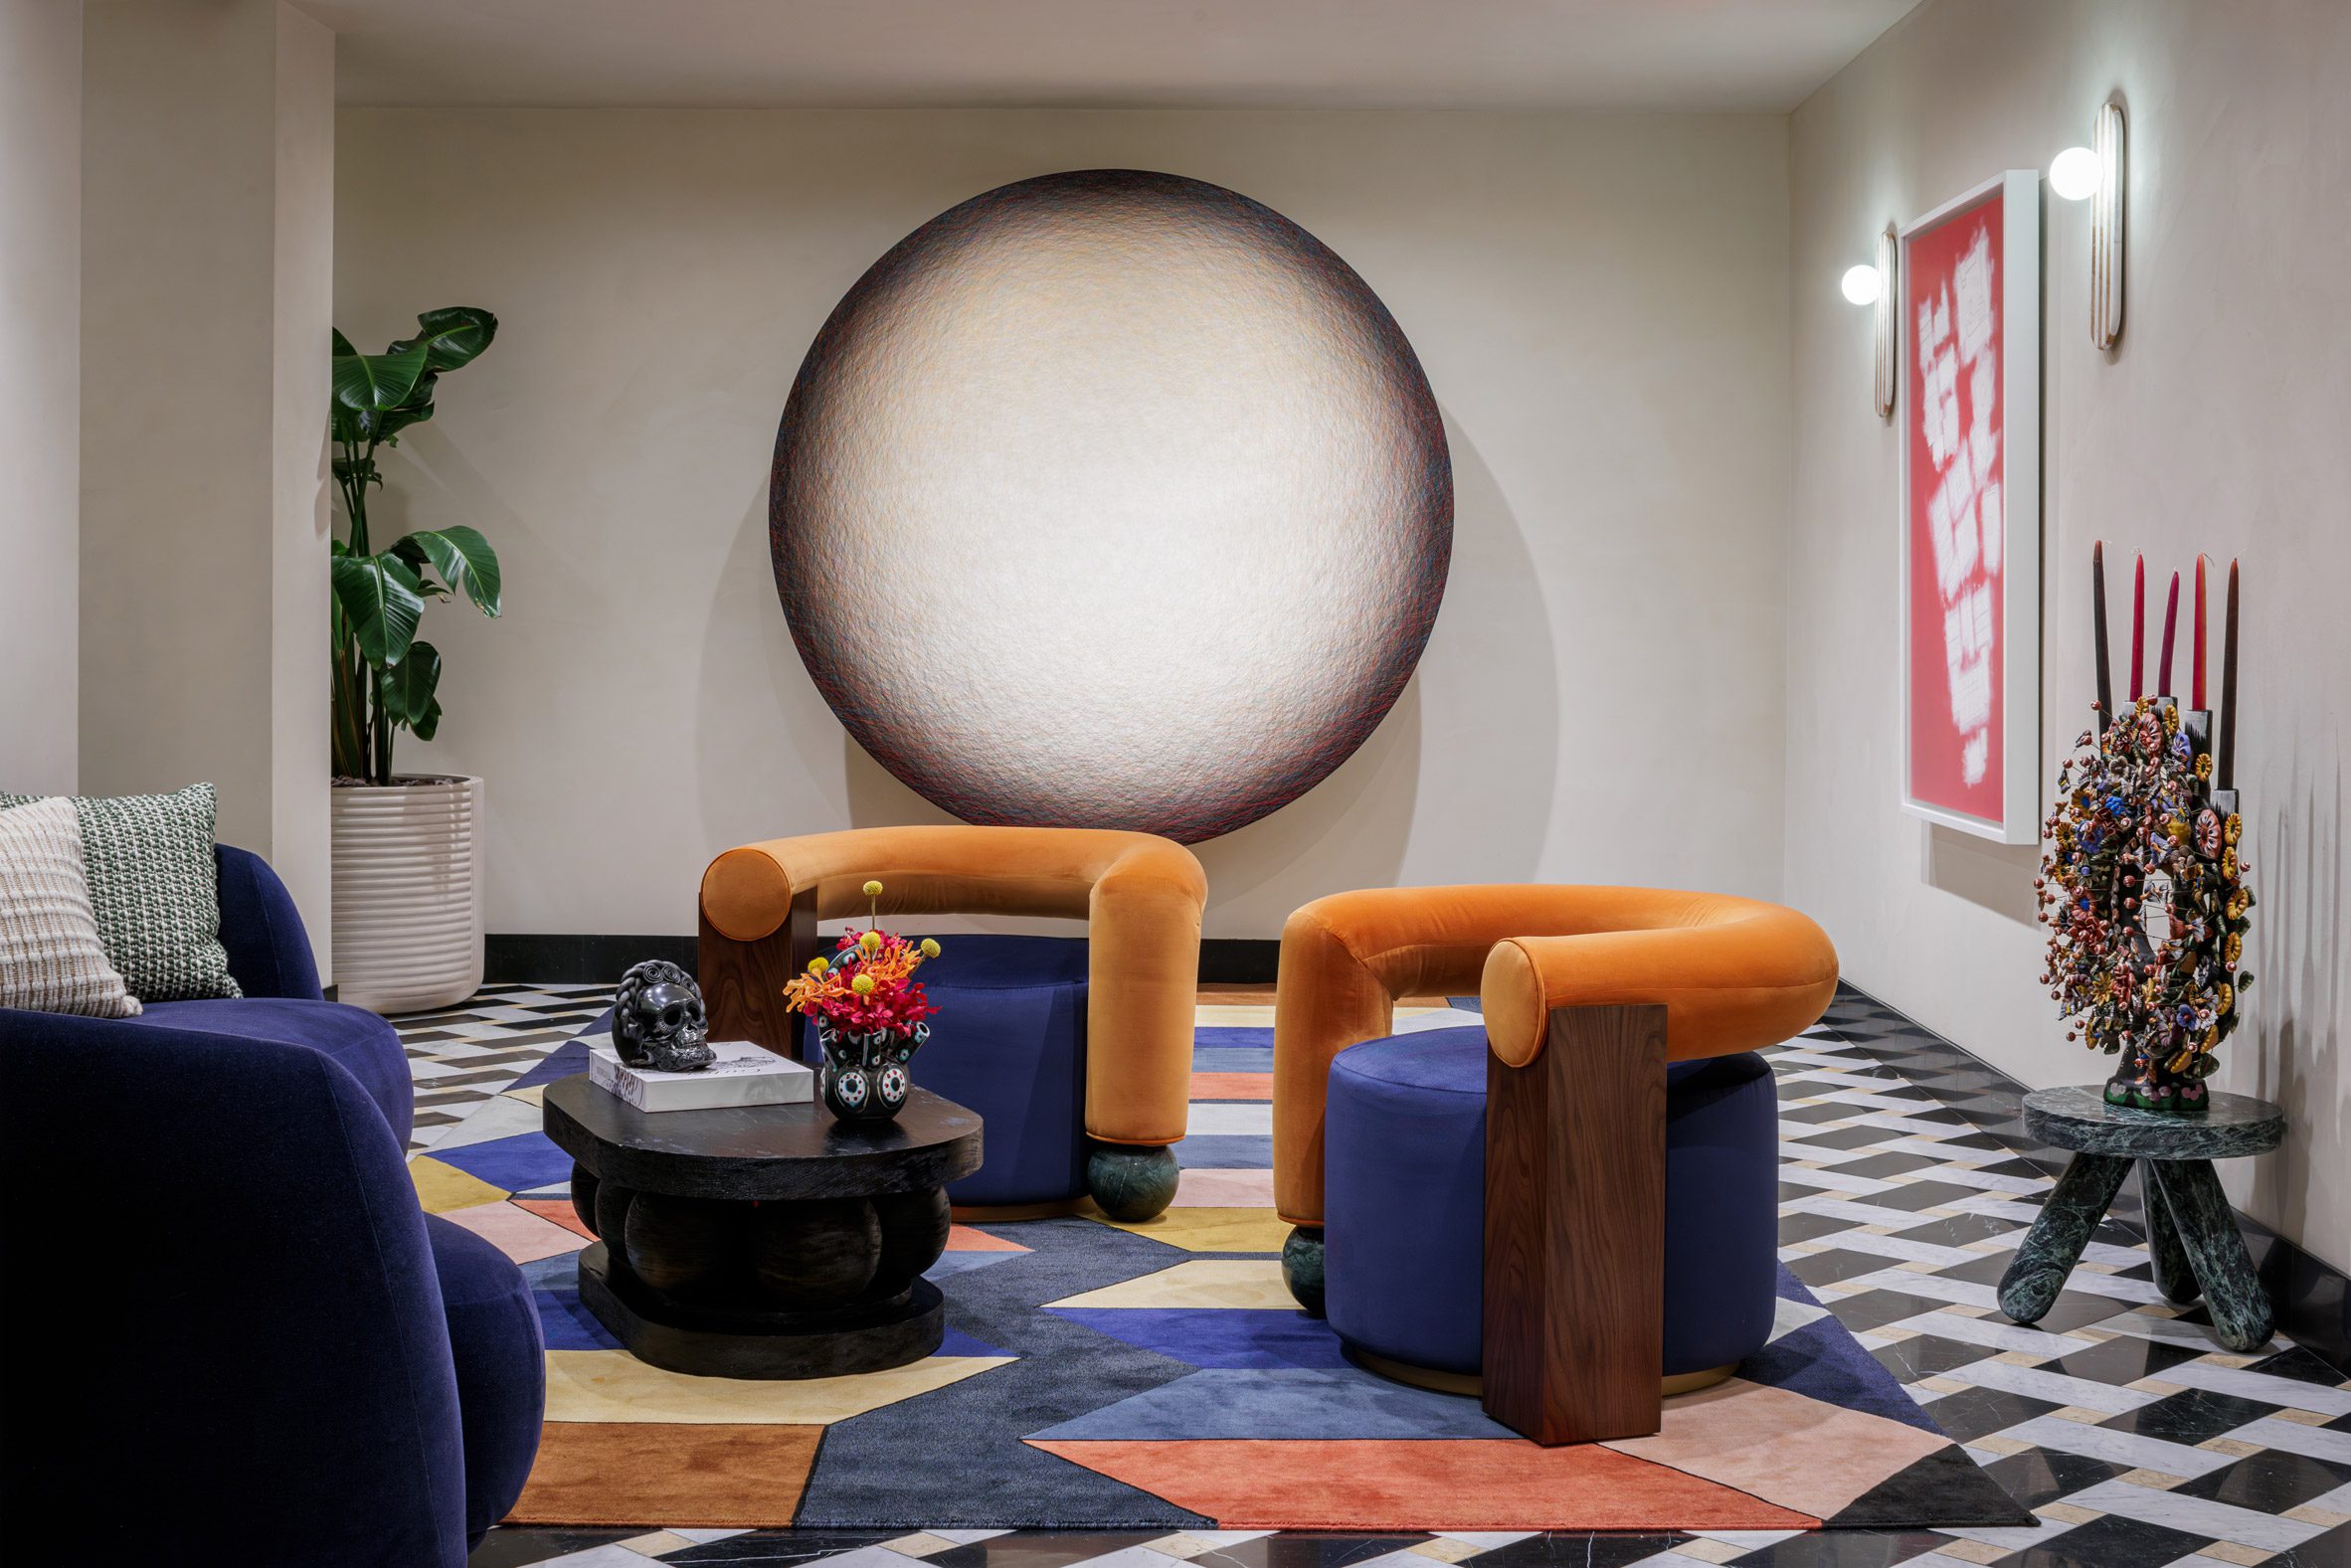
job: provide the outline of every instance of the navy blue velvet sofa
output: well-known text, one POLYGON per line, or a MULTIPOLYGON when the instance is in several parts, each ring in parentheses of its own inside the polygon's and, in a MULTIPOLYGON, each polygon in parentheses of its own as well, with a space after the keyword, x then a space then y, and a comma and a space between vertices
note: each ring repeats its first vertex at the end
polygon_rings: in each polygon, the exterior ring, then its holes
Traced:
POLYGON ((13 1546, 34 1561, 53 1538, 56 1561, 460 1568, 471 1545, 514 1503, 536 1454, 545 1398, 540 1326, 519 1269, 480 1236, 422 1211, 404 1162, 414 1104, 398 1035, 376 1015, 324 1001, 301 921, 283 885, 258 856, 224 846, 217 851, 224 943, 244 999, 151 1003, 139 1019, 102 1020, 0 1008, 0 1327, 6 1332, 4 1507, 13 1546))

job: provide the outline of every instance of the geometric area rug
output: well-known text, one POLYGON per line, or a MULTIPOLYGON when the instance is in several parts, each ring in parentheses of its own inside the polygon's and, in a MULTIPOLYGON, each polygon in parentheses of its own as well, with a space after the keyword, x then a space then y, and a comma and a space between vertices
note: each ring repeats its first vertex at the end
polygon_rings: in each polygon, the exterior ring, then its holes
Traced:
MULTIPOLYGON (((1643 1439, 1544 1450, 1489 1420, 1474 1399, 1401 1386, 1351 1364, 1327 1323, 1298 1311, 1281 1282, 1270 1182, 1271 1029, 1206 1007, 1195 1050, 1193 1104, 1176 1204, 1157 1220, 1132 1226, 1095 1215, 957 1226, 931 1278, 946 1296, 949 1329, 937 1355, 889 1372, 799 1382, 741 1381, 664 1372, 630 1357, 578 1302, 575 1256, 588 1239, 569 1209, 569 1160, 536 1128, 544 1085, 585 1069, 585 1043, 573 1040, 468 1119, 469 1138, 438 1143, 411 1163, 425 1205, 496 1239, 531 1277, 548 1348, 548 1419, 536 1469, 509 1522, 568 1525, 1381 1530, 1778 1530, 2029 1525, 2034 1521, 1783 1267, 1773 1339, 1727 1383, 1666 1402, 1662 1432, 1643 1439)), ((1471 1022, 1460 1014, 1399 1009, 1399 1028, 1471 1022)))

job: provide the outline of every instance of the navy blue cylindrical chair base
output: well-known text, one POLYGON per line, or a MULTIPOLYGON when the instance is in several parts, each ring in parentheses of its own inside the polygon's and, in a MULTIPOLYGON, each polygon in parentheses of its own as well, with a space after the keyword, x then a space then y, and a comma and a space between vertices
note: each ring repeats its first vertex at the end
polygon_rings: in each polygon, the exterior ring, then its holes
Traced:
MULTIPOLYGON (((1481 1369, 1487 1040, 1481 1027, 1390 1036, 1341 1052, 1330 1074, 1326 1120, 1325 1299, 1331 1324, 1363 1364, 1405 1381, 1466 1392, 1481 1369)), ((1769 1339, 1776 1301, 1777 1104, 1767 1063, 1748 1053, 1668 1068, 1663 1382, 1669 1394, 1718 1381, 1769 1339)))
POLYGON ((931 1038, 909 1065, 915 1084, 980 1113, 986 1125, 984 1163, 979 1171, 948 1185, 949 1200, 958 1207, 1033 1208, 1040 1212, 1070 1212, 1087 1191, 1087 1142, 1084 1126, 1089 955, 1086 938, 963 934, 942 938, 941 956, 925 963, 920 976, 939 1013, 930 1020, 931 1038))

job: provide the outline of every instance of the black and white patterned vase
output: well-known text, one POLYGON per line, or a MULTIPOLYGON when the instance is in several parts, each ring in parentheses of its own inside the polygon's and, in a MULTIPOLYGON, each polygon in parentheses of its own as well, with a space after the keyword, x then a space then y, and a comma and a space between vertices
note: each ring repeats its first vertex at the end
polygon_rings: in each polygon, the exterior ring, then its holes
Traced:
POLYGON ((817 1084, 823 1103, 835 1118, 845 1121, 874 1121, 892 1119, 904 1107, 912 1086, 907 1067, 912 1056, 929 1038, 929 1025, 918 1023, 909 1028, 863 1032, 837 1030, 821 1017, 815 1021, 822 1055, 817 1084))

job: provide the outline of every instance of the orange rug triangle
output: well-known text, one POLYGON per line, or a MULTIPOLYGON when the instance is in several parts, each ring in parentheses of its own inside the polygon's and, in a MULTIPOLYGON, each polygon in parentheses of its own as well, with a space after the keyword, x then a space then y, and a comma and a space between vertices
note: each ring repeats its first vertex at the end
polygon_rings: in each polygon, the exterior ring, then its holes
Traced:
POLYGON ((1415 1530, 1656 1530, 1664 1519, 1680 1530, 1817 1529, 1821 1520, 1672 1469, 1589 1444, 1546 1449, 1526 1442, 1493 1440, 1386 1441, 1364 1440, 1060 1441, 1029 1439, 1029 1445, 1212 1518, 1220 1528, 1415 1530))

